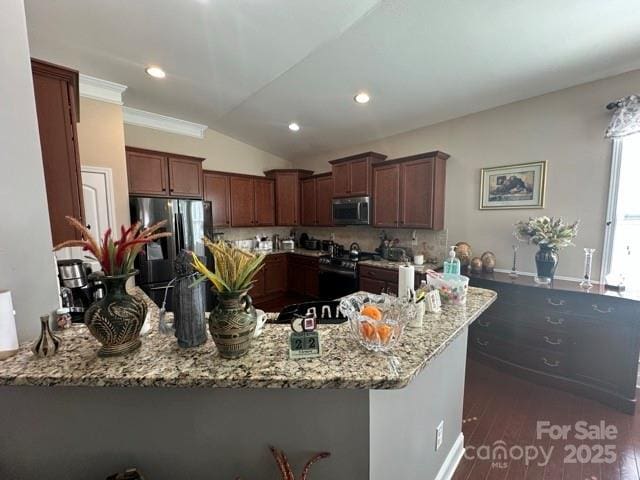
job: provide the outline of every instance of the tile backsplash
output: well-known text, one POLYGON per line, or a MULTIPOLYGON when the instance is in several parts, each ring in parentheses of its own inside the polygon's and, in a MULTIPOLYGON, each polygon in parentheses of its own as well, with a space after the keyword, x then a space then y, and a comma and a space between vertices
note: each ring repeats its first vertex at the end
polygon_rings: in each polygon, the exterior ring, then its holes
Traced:
POLYGON ((297 239, 304 232, 310 237, 323 240, 330 239, 333 233, 335 242, 343 244, 347 249, 352 242, 357 242, 362 250, 372 252, 379 246, 383 229, 391 240, 397 239, 400 247, 410 248, 414 254, 423 254, 427 262, 442 263, 448 249, 448 237, 447 230, 437 231, 418 229, 414 230, 408 229, 384 229, 367 226, 346 226, 342 227, 298 227, 294 229, 289 227, 239 228, 229 228, 215 230, 224 233, 225 240, 240 240, 254 238, 257 234, 270 237, 274 234, 279 234, 282 239, 287 238, 293 229, 297 239), (415 234, 415 242, 411 239, 415 234))

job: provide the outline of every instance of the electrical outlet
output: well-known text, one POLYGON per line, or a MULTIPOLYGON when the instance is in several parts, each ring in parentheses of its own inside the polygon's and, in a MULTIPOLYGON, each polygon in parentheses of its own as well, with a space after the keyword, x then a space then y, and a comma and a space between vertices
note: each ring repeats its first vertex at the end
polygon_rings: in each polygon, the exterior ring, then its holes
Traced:
POLYGON ((413 230, 411 236, 411 242, 412 246, 417 246, 418 244, 417 236, 416 231, 417 230, 413 230))
POLYGON ((443 431, 444 421, 442 420, 438 425, 436 429, 436 435, 435 450, 438 451, 442 444, 443 440, 443 431))

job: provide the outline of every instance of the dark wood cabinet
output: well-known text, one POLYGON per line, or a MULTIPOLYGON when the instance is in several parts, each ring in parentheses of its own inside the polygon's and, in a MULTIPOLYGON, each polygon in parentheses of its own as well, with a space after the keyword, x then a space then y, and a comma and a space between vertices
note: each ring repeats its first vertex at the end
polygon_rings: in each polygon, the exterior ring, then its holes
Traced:
POLYGON ((373 225, 377 227, 421 228, 440 230, 444 227, 444 206, 447 154, 438 151, 430 152, 392 160, 374 165, 373 170, 373 225))
POLYGON ((367 152, 360 154, 334 160, 329 162, 332 166, 333 190, 333 197, 350 197, 367 196, 371 194, 372 190, 372 177, 371 166, 384 160, 387 156, 374 152, 367 152))
POLYGON ((254 205, 255 215, 255 220, 254 224, 257 226, 270 226, 275 225, 275 186, 273 180, 256 178, 254 181, 255 195, 255 201, 254 205))
POLYGON ((203 171, 203 196, 205 201, 211 202, 212 226, 217 227, 226 227, 230 226, 230 201, 229 176, 215 172, 207 171, 203 171))
POLYGON ((275 183, 276 225, 283 226, 296 226, 301 224, 301 179, 307 177, 313 173, 307 170, 291 169, 278 169, 274 170, 265 171, 266 176, 274 179, 275 183))
POLYGON ((629 413, 635 411, 638 362, 640 350, 638 319, 640 315, 640 302, 603 294, 597 291, 586 292, 580 289, 577 282, 555 281, 552 288, 537 287, 529 276, 512 280, 507 274, 496 273, 471 276, 470 285, 495 290, 499 298, 470 326, 469 351, 476 357, 528 378, 590 397, 629 413))
POLYGON ((78 71, 70 69, 38 60, 32 59, 31 63, 40 140, 52 238, 54 244, 67 240, 80 238, 79 233, 66 222, 65 216, 70 215, 84 222, 84 208, 76 125, 79 118, 78 85, 78 71))
POLYGON ((274 180, 263 177, 257 177, 245 175, 231 174, 229 178, 231 221, 231 227, 271 226, 275 224, 275 197, 274 180))
MULTIPOLYGON (((398 294, 398 270, 372 266, 368 265, 359 265, 359 290, 377 294, 383 293, 389 293, 398 294)), ((414 282, 416 287, 420 285, 421 280, 425 279, 425 275, 416 271, 414 282)))
POLYGON ((307 226, 332 226, 332 207, 333 185, 331 173, 326 173, 307 178, 301 181, 301 224, 307 226))
POLYGON ((127 146, 126 151, 129 195, 161 197, 192 198, 199 199, 203 198, 203 185, 202 158, 193 157, 164 152, 150 150, 127 146))
POLYGON ((265 291, 265 295, 282 294, 287 290, 287 261, 286 254, 273 254, 267 256, 264 267, 265 291))
POLYGON ((303 255, 289 254, 288 263, 288 290, 293 293, 303 296, 315 298, 319 297, 319 268, 318 259, 314 257, 308 257, 303 255))

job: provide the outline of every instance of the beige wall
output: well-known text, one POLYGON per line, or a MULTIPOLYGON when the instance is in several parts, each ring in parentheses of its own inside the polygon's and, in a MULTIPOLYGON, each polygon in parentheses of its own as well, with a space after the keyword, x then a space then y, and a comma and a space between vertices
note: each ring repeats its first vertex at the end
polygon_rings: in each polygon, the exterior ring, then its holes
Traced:
POLYGON ((123 122, 122 106, 81 97, 80 102, 80 121, 77 127, 80 156, 82 166, 93 166, 109 168, 112 170, 115 206, 115 228, 130 223, 128 200, 128 191, 123 122))
POLYGON ((125 124, 125 139, 128 146, 151 149, 201 157, 206 159, 202 165, 206 169, 261 175, 266 170, 274 168, 287 168, 291 166, 290 162, 281 158, 241 142, 211 129, 206 130, 205 135, 203 139, 168 133, 148 128, 125 124))
MULTIPOLYGON (((391 158, 439 149, 452 155, 447 163, 446 214, 445 220, 451 244, 461 240, 469 241, 476 255, 490 249, 498 255, 498 268, 510 268, 513 223, 530 216, 547 215, 563 216, 568 220, 581 219, 581 225, 575 247, 561 251, 557 275, 580 278, 582 271, 584 246, 598 249, 594 261, 594 277, 599 278, 611 158, 611 141, 602 137, 611 115, 604 107, 609 101, 640 91, 640 70, 571 88, 368 143, 320 155, 297 162, 295 166, 320 171, 327 169, 326 160, 369 150, 385 153, 391 158), (485 211, 478 210, 480 168, 535 161, 548 160, 547 200, 545 209, 485 211)), ((522 244, 519 254, 519 269, 531 272, 535 271, 533 259, 535 247, 522 244)))
POLYGON ((19 340, 26 341, 35 338, 40 331, 39 316, 56 310, 59 302, 56 271, 52 250, 52 242, 36 113, 23 0, 2 0, 0 4, 0 55, 3 67, 0 83, 3 101, 0 111, 0 215, 2 222, 0 241, 0 290, 11 290, 19 340))

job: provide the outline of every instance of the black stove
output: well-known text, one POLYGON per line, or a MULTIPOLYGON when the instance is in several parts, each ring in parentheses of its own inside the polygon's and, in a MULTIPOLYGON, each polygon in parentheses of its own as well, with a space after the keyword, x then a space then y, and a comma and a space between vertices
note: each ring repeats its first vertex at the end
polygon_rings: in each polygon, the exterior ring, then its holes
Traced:
POLYGON ((374 254, 360 252, 357 258, 351 257, 348 253, 335 256, 326 255, 319 258, 319 287, 321 299, 330 300, 342 297, 358 291, 358 280, 357 265, 359 261, 372 259, 374 254))

